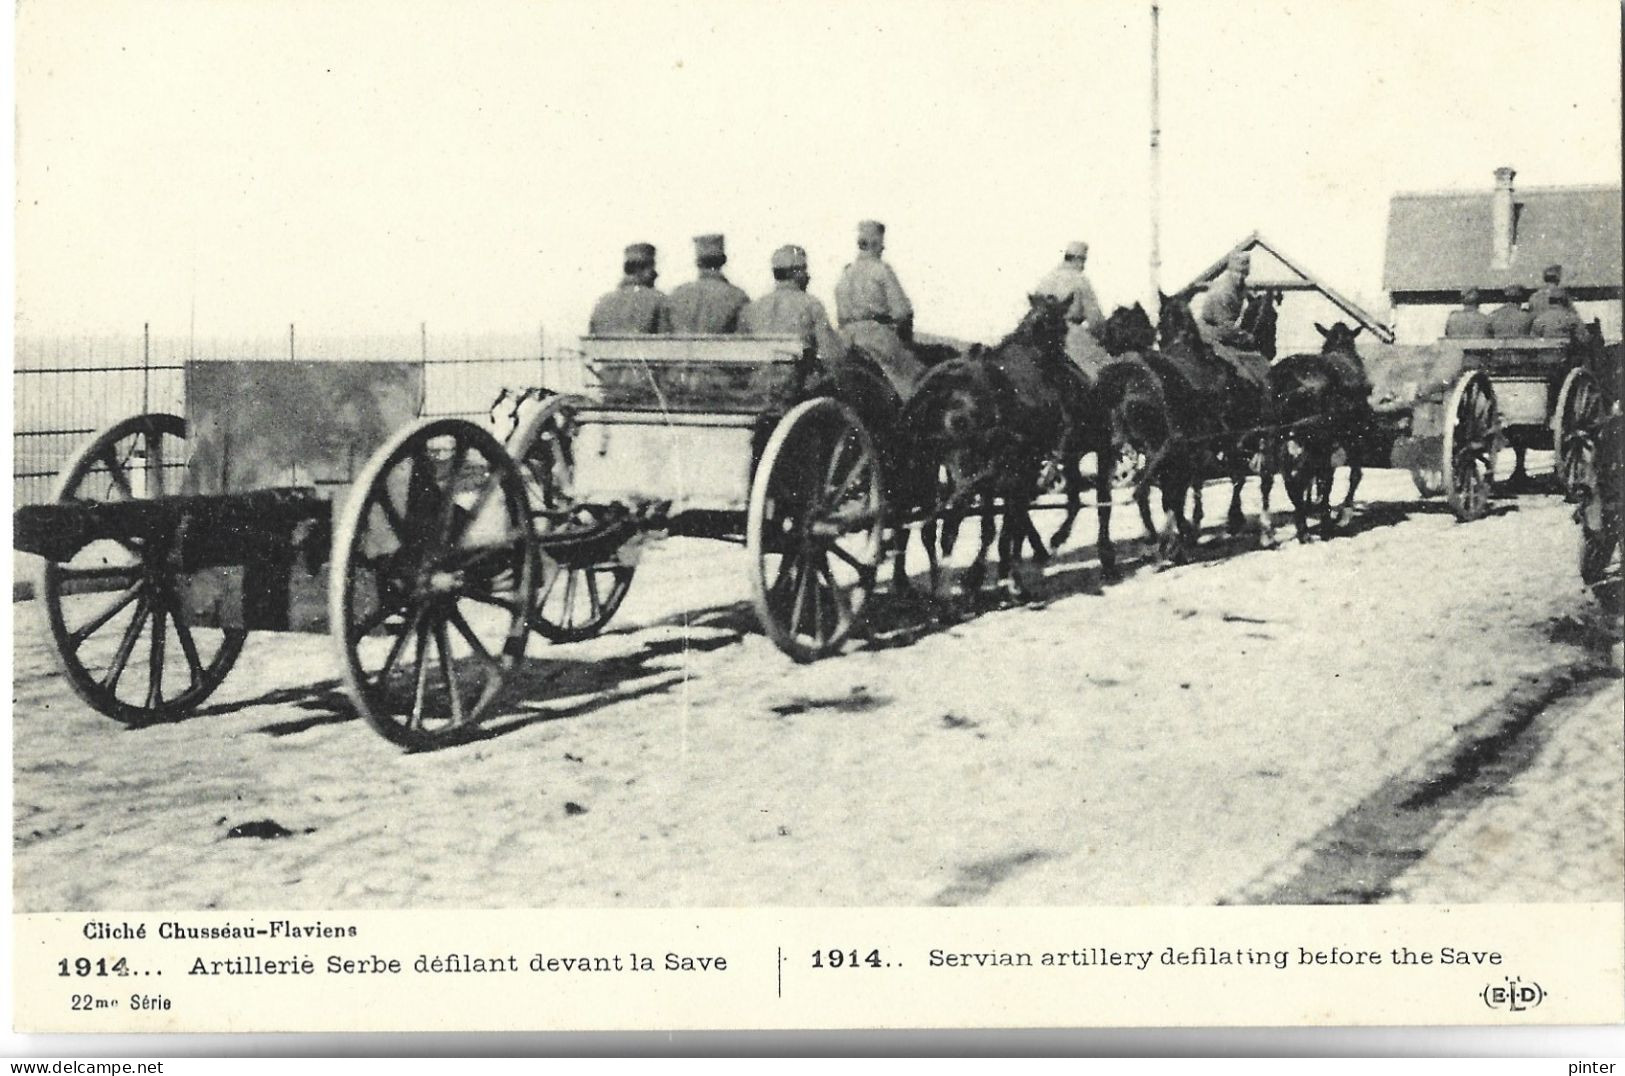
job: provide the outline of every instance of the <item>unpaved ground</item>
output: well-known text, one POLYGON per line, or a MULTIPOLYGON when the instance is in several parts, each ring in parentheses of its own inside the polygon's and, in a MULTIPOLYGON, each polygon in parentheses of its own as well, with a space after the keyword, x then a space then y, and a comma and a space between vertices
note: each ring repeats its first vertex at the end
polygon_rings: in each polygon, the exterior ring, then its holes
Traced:
MULTIPOLYGON (((809 667, 792 665, 750 626, 741 553, 727 546, 675 540, 650 552, 611 634, 573 647, 534 646, 515 705, 484 740, 432 754, 402 755, 347 713, 325 637, 256 636, 223 689, 203 712, 175 724, 128 732, 83 707, 59 680, 30 607, 20 606, 14 659, 16 910, 713 905, 1200 904, 1229 901, 1618 899, 1625 882, 1621 688, 1597 642, 1574 566, 1575 529, 1557 498, 1526 495, 1481 522, 1458 526, 1438 504, 1417 502, 1404 475, 1378 471, 1362 491, 1369 506, 1348 538, 1263 552, 1212 538, 1200 562, 1160 573, 1132 562, 1123 582, 1101 589, 1086 527, 1048 572, 1044 608, 991 609, 944 628, 882 604, 883 639, 809 667), (269 818, 294 834, 279 840, 226 839, 232 825, 269 818)), ((1222 492, 1210 490, 1209 521, 1222 520, 1222 492)))

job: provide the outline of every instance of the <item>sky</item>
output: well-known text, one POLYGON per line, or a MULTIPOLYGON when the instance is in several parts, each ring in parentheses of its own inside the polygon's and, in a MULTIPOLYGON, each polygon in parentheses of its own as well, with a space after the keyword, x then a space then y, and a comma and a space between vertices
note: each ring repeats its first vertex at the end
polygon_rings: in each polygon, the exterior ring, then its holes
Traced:
MULTIPOLYGON (((827 301, 863 217, 888 223, 888 255, 913 299, 921 331, 994 339, 1019 318, 1027 291, 1074 238, 1091 242, 1090 273, 1106 307, 1145 298, 1150 289, 1150 3, 1107 0, 904 0, 794 4, 755 0, 580 2, 285 0, 19 0, 17 25, 17 321, 21 333, 137 331, 202 336, 302 333, 535 332, 563 341, 582 333, 593 299, 618 281, 622 247, 643 239, 659 247, 664 288, 691 277, 694 234, 726 233, 732 279, 754 295, 771 287, 767 256, 786 241, 809 249, 815 291, 827 301)), ((1469 3, 1426 0, 1168 0, 1161 5, 1162 285, 1173 291, 1255 228, 1345 294, 1379 302, 1387 198, 1397 189, 1488 189, 1496 166, 1515 166, 1520 187, 1620 182, 1620 7, 1616 0, 1469 3)))

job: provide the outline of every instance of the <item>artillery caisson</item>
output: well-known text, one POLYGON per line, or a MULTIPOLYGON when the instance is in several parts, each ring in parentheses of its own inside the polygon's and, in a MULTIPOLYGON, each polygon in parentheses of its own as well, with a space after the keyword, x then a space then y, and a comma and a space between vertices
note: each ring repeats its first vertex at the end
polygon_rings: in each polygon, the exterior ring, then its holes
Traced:
POLYGON ((594 336, 583 340, 584 359, 599 385, 588 395, 521 392, 497 432, 463 420, 429 419, 396 433, 362 470, 336 524, 331 568, 330 617, 348 692, 361 714, 386 738, 414 749, 451 741, 489 716, 507 674, 523 656, 528 631, 562 642, 591 638, 610 622, 633 581, 641 545, 654 536, 694 536, 733 541, 745 546, 753 605, 765 633, 787 655, 804 662, 836 651, 853 631, 875 584, 886 535, 902 526, 886 482, 895 447, 885 438, 896 403, 878 376, 854 375, 863 392, 820 391, 820 376, 796 337, 678 336, 594 336))

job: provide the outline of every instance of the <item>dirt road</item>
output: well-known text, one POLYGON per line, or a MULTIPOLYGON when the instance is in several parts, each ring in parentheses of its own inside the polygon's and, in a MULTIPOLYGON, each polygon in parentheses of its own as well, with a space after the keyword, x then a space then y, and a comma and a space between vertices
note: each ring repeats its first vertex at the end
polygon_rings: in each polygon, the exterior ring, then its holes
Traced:
MULTIPOLYGON (((17 910, 745 905, 1192 904, 1239 901, 1618 899, 1625 859, 1621 693, 1576 577, 1569 510, 1554 497, 1523 496, 1473 525, 1457 525, 1439 504, 1417 502, 1404 475, 1382 471, 1367 478, 1368 506, 1348 538, 1264 552, 1211 535, 1199 562, 1161 573, 1132 559, 1123 581, 1101 589, 1086 526, 1048 571, 1043 608, 988 609, 948 627, 880 606, 881 638, 811 667, 790 664, 750 624, 741 554, 729 547, 674 540, 649 553, 612 632, 587 644, 534 647, 514 704, 482 740, 442 752, 403 756, 348 714, 325 636, 253 636, 237 669, 204 711, 176 724, 127 731, 86 709, 60 681, 30 606, 18 606, 15 652, 15 885, 17 910), (292 835, 272 840, 226 838, 234 825, 271 819, 292 835)), ((1208 520, 1223 520, 1222 491, 1211 489, 1208 520)))

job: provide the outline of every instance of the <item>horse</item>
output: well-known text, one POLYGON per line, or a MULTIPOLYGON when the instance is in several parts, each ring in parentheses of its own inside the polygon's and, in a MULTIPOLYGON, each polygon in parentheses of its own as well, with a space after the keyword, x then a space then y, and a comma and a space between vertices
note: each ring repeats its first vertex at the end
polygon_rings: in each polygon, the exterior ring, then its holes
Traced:
POLYGON ((1241 491, 1255 462, 1260 476, 1262 504, 1259 521, 1262 545, 1276 544, 1269 506, 1275 466, 1271 428, 1274 422, 1274 405, 1266 372, 1253 379, 1219 356, 1202 335, 1189 304, 1192 288, 1175 296, 1162 295, 1157 331, 1160 355, 1177 377, 1184 391, 1166 391, 1174 433, 1164 454, 1158 483, 1163 489, 1165 507, 1172 505, 1175 516, 1172 555, 1176 561, 1182 554, 1182 538, 1199 534, 1202 508, 1201 487, 1208 474, 1221 473, 1230 479, 1233 492, 1226 525, 1233 537, 1245 531, 1245 518, 1241 508, 1241 491), (1184 488, 1197 495, 1190 525, 1183 519, 1184 488))
POLYGON ((1321 352, 1290 355, 1271 366, 1270 379, 1280 425, 1278 457, 1292 507, 1299 541, 1309 540, 1307 517, 1312 511, 1320 517, 1323 532, 1352 519, 1354 497, 1361 481, 1363 461, 1376 430, 1377 418, 1369 403, 1370 383, 1354 343, 1361 330, 1337 321, 1330 329, 1315 323, 1324 340, 1321 352), (1341 447, 1349 467, 1348 491, 1334 515, 1331 505, 1335 452, 1341 447))
POLYGON ((909 454, 921 465, 948 478, 938 490, 935 510, 943 516, 943 551, 951 554, 962 518, 978 506, 982 517, 982 543, 966 579, 969 590, 980 588, 986 555, 998 533, 998 579, 1017 598, 1026 596, 1015 569, 1028 542, 1039 564, 1050 554, 1028 516, 1047 461, 1057 463, 1066 485, 1069 515, 1057 534, 1064 536, 1081 507, 1078 461, 1090 445, 1082 426, 1088 408, 1084 376, 1065 356, 1067 301, 1033 294, 1023 320, 1000 343, 942 363, 927 372, 904 409, 903 430, 909 454), (996 505, 1003 505, 1003 528, 996 527, 996 505))

